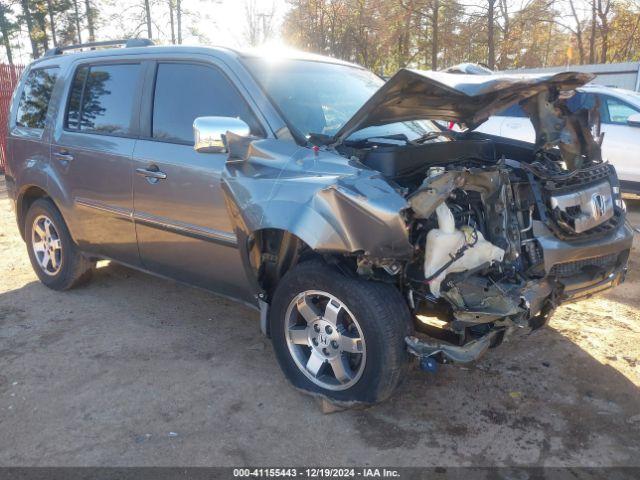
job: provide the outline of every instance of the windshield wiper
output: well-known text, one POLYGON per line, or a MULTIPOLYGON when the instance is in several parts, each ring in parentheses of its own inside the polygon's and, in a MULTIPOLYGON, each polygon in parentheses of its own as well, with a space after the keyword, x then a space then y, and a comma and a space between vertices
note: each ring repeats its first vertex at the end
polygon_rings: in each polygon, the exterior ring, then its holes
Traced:
POLYGON ((437 131, 429 132, 414 140, 408 143, 419 145, 423 143, 434 139, 440 137, 453 138, 457 138, 457 132, 450 130, 446 130, 444 131, 437 131))

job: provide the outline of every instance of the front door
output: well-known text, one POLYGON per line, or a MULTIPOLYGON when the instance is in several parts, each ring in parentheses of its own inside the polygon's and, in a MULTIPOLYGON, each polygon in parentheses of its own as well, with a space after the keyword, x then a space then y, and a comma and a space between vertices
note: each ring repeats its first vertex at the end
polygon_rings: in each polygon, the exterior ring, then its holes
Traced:
POLYGON ((212 64, 173 62, 158 62, 153 75, 149 75, 147 92, 152 92, 148 108, 149 126, 148 137, 137 141, 134 153, 134 212, 139 249, 143 264, 147 269, 236 298, 251 301, 248 285, 237 247, 232 225, 227 212, 221 187, 221 174, 227 158, 227 154, 197 153, 193 147, 193 120, 200 116, 216 116, 239 117, 252 126, 252 132, 261 136, 262 129, 241 96, 223 72, 212 64))
POLYGON ((83 250, 118 260, 131 265, 139 265, 135 228, 132 218, 133 208, 132 179, 132 156, 137 134, 137 116, 143 69, 140 62, 121 62, 78 64, 71 74, 70 86, 66 90, 68 97, 59 115, 51 146, 51 164, 60 172, 57 176, 64 185, 61 190, 68 193, 74 212, 67 217, 76 240, 83 250))
POLYGON ((603 158, 613 164, 621 181, 640 183, 640 164, 637 153, 640 148, 640 128, 628 125, 627 118, 631 115, 640 113, 638 109, 623 101, 608 95, 601 95, 601 130, 605 133, 602 147, 603 153, 603 158))

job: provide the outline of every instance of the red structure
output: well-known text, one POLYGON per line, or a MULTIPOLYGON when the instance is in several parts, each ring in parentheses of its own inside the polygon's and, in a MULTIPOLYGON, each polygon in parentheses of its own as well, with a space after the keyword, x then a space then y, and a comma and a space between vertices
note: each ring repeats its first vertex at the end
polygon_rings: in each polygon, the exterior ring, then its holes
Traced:
POLYGON ((0 64, 0 174, 4 173, 4 169, 6 164, 6 148, 7 126, 7 117, 10 105, 12 94, 18 82, 21 73, 25 65, 15 65, 0 64))

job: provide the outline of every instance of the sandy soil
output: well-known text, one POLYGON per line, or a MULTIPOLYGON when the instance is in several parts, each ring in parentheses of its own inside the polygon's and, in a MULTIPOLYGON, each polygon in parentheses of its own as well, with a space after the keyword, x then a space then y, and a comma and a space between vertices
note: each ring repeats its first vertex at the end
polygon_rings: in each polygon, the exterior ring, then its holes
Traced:
MULTIPOLYGON (((310 465, 617 465, 640 465, 640 311, 640 265, 634 248, 628 282, 602 296, 560 308, 548 328, 492 351, 473 368, 442 367, 435 375, 414 370, 392 400, 373 408, 323 415, 314 400, 291 389, 280 372, 268 341, 260 335, 256 312, 205 292, 155 278, 113 264, 99 267, 90 285, 64 294, 43 288, 32 271, 4 190, 0 183, 0 432, 0 465, 310 465)), ((633 224, 640 225, 640 204, 635 204, 630 216, 633 224)))

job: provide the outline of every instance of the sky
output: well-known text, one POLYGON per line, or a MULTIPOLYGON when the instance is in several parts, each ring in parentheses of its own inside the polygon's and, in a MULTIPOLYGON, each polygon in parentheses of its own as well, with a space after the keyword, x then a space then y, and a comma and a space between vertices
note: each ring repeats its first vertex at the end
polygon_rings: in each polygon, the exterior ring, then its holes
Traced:
MULTIPOLYGON (((254 1, 257 12, 269 14, 274 11, 273 28, 275 34, 271 41, 279 43, 279 33, 283 18, 289 8, 286 0, 182 0, 183 15, 183 44, 194 45, 204 44, 237 47, 247 46, 245 36, 247 22, 245 8, 247 2, 254 1)), ((94 4, 100 8, 100 24, 98 29, 97 40, 117 39, 125 37, 138 26, 137 18, 142 10, 143 0, 94 0, 94 4)), ((170 37, 169 14, 166 0, 152 0, 152 17, 154 21, 153 32, 155 37, 159 37, 161 42, 169 43, 170 37)), ((19 45, 14 50, 14 61, 18 63, 27 63, 31 60, 29 40, 25 30, 12 42, 19 45)), ((6 55, 3 48, 0 54, 0 62, 6 62, 6 55)), ((146 36, 146 27, 141 27, 142 36, 146 36)), ((83 34, 83 40, 89 36, 86 30, 83 34)))

